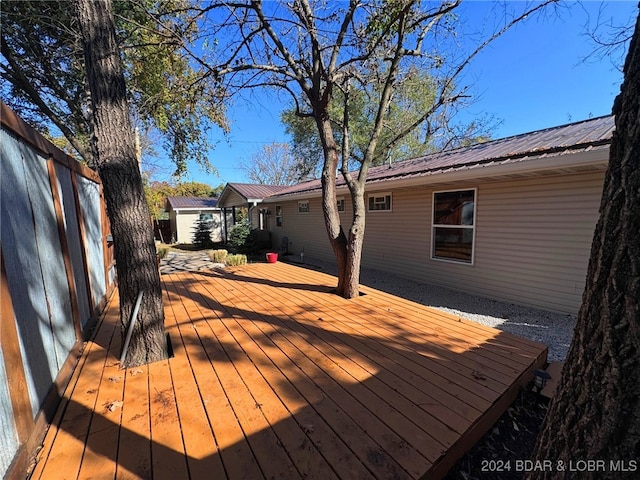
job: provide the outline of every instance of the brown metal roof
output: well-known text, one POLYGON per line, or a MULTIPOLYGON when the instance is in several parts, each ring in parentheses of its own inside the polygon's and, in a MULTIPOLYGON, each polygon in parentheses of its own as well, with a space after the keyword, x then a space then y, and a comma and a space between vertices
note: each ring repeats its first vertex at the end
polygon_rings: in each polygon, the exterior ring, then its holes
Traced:
POLYGON ((191 208, 196 209, 203 209, 216 208, 218 200, 217 198, 205 197, 167 197, 168 202, 173 209, 187 209, 191 208))
MULTIPOLYGON (((608 147, 615 127, 613 116, 606 116, 518 135, 469 146, 385 165, 370 168, 367 178, 368 183, 388 181, 396 179, 423 176, 466 168, 479 168, 498 164, 502 165, 519 162, 531 162, 554 155, 608 147)), ((286 188, 273 196, 278 196, 321 189, 320 179, 316 179, 286 188)), ((337 175, 337 186, 344 185, 343 176, 337 175)))
POLYGON ((261 199, 269 197, 289 187, 278 185, 263 185, 257 184, 235 183, 229 183, 228 186, 234 189, 240 195, 247 199, 261 199))

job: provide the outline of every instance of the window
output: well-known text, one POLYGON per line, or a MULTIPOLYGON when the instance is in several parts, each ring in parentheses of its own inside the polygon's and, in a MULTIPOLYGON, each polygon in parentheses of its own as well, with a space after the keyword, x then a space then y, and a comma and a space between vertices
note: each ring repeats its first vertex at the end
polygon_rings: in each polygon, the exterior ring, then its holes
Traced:
POLYGON ((200 213, 199 216, 199 221, 206 225, 208 228, 212 228, 214 224, 214 218, 212 213, 200 213))
POLYGON ((298 213, 301 214, 305 214, 309 213, 309 202, 308 200, 306 201, 299 201, 298 204, 298 213))
POLYGON ((476 189, 458 191, 434 192, 433 201, 432 242, 432 258, 470 264, 473 262, 475 227, 475 205, 476 189))
POLYGON ((345 212, 345 199, 342 197, 338 198, 337 199, 337 211, 340 212, 345 212))
POLYGON ((275 210, 276 227, 282 227, 282 206, 280 205, 276 205, 275 210))
POLYGON ((392 205, 391 193, 380 193, 382 194, 368 195, 368 211, 391 211, 392 205))

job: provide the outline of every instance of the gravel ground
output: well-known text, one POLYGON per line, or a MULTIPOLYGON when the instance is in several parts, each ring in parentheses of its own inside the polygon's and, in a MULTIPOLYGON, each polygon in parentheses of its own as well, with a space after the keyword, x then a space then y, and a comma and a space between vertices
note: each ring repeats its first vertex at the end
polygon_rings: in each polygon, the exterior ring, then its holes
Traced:
MULTIPOLYGON (((575 316, 526 307, 454 291, 443 287, 412 281, 389 273, 367 268, 361 268, 361 283, 371 287, 426 305, 451 313, 481 324, 486 325, 545 344, 549 347, 548 361, 562 361, 566 358, 576 320, 575 316)), ((305 264, 312 268, 318 268, 322 271, 333 275, 337 273, 335 264, 315 259, 305 259, 305 264)))

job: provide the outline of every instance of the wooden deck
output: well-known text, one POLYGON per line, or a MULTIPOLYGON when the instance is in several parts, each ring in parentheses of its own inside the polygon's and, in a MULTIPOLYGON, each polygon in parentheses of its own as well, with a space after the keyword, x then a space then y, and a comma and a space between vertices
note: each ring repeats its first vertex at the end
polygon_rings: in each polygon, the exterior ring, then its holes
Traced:
POLYGON ((175 353, 172 359, 124 371, 117 366, 121 345, 116 294, 111 300, 96 334, 88 344, 48 431, 32 479, 112 478, 195 479, 395 479, 440 478, 469 449, 507 408, 520 388, 546 360, 545 346, 486 327, 363 286, 360 298, 348 301, 329 293, 336 279, 317 272, 282 263, 246 265, 232 270, 164 275, 166 324, 175 353))

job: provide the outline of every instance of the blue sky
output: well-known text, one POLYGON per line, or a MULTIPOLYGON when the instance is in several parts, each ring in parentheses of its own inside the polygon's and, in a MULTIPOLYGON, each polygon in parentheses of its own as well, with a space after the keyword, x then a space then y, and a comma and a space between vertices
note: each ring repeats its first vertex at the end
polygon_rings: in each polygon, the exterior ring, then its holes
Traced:
MULTIPOLYGON (((594 27, 598 19, 618 25, 628 24, 637 14, 637 1, 613 1, 603 2, 587 1, 580 4, 570 2, 556 14, 538 18, 532 18, 516 27, 497 40, 476 58, 467 73, 466 80, 473 83, 477 101, 463 114, 469 118, 487 114, 493 116, 500 123, 493 131, 494 139, 586 119, 590 117, 610 114, 613 101, 619 90, 623 74, 609 58, 587 58, 597 47, 586 34, 588 26, 594 27)), ((214 186, 229 182, 247 182, 245 172, 237 165, 242 161, 247 161, 267 143, 288 141, 279 117, 287 98, 274 94, 267 94, 238 100, 229 107, 228 115, 232 131, 226 140, 220 132, 212 132, 211 140, 217 145, 210 155, 210 161, 218 169, 218 175, 206 174, 195 165, 191 165, 186 180, 200 181, 214 186)), ((470 2, 465 5, 470 21, 480 18, 490 7, 489 2, 470 2)), ((155 172, 158 180, 168 180, 171 168, 155 172)))

